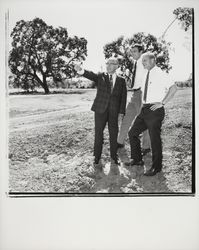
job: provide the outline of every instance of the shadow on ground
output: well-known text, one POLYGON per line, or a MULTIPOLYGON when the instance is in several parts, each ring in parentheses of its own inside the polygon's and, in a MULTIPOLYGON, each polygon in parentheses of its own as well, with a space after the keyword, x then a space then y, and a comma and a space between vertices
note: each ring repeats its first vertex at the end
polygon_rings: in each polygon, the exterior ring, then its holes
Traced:
POLYGON ((133 166, 129 167, 125 166, 124 162, 128 160, 127 152, 124 148, 118 152, 121 164, 118 166, 112 163, 106 163, 102 164, 103 166, 103 172, 97 172, 95 177, 96 179, 96 183, 93 191, 97 193, 156 193, 168 193, 173 192, 168 188, 165 176, 163 171, 151 177, 145 176, 144 175, 145 170, 150 168, 151 164, 151 155, 149 154, 144 158, 145 164, 144 166, 133 166))

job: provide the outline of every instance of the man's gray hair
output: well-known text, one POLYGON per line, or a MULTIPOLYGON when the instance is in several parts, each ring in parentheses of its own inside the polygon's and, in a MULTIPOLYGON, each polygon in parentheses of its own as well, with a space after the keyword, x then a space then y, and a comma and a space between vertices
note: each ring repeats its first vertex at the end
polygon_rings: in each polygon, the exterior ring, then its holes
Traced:
POLYGON ((150 52, 147 52, 143 54, 142 57, 149 57, 147 58, 152 59, 156 60, 156 57, 154 53, 150 52))
POLYGON ((108 61, 112 61, 116 64, 119 64, 119 62, 117 58, 115 57, 111 57, 106 60, 108 63, 108 61))

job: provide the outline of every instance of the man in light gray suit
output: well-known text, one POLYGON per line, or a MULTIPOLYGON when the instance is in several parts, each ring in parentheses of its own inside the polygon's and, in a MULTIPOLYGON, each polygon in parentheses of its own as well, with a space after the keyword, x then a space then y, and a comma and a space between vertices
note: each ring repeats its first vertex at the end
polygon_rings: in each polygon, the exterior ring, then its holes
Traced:
MULTIPOLYGON (((136 116, 138 115, 141 109, 142 103, 142 93, 141 89, 144 84, 144 77, 146 74, 146 69, 144 69, 142 62, 142 57, 143 49, 142 45, 138 44, 134 44, 130 49, 130 53, 134 61, 133 73, 132 75, 131 82, 131 86, 130 86, 132 93, 131 99, 127 106, 125 115, 121 125, 118 137, 118 148, 123 148, 124 146, 125 140, 127 137, 128 132, 134 121, 136 116)), ((144 154, 150 151, 150 140, 148 130, 143 133, 142 145, 142 149, 144 154)))

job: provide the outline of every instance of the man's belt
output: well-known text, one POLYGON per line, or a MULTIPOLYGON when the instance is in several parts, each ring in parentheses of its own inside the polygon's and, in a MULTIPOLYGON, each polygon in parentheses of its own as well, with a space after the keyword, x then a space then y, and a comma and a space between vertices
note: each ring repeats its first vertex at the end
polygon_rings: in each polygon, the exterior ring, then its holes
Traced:
POLYGON ((149 107, 155 104, 156 103, 144 103, 143 102, 142 107, 149 107))
POLYGON ((140 88, 136 88, 138 89, 133 89, 131 90, 135 92, 142 89, 140 88))
POLYGON ((149 107, 155 104, 153 103, 143 103, 142 105, 145 109, 145 107, 149 107))

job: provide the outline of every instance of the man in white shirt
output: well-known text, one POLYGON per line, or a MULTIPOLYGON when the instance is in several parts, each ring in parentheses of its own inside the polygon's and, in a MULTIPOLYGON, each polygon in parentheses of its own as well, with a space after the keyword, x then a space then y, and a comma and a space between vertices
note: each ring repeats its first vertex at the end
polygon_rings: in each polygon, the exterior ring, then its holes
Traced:
MULTIPOLYGON (((142 55, 143 49, 141 45, 139 44, 135 44, 131 47, 130 51, 131 55, 133 58, 134 62, 133 73, 131 81, 131 85, 130 87, 133 93, 130 101, 127 106, 125 115, 121 125, 118 137, 118 148, 122 148, 124 147, 124 143, 127 136, 129 130, 136 116, 139 114, 141 107, 142 102, 141 97, 142 92, 141 91, 142 86, 143 88, 145 78, 146 70, 143 66, 142 61, 142 55)), ((148 132, 148 130, 146 130, 143 134, 142 145, 142 149, 144 153, 146 153, 150 151, 150 140, 148 132)))
POLYGON ((155 57, 153 53, 145 53, 142 58, 143 66, 147 71, 145 75, 145 84, 142 88, 142 99, 143 105, 140 114, 136 118, 132 127, 129 132, 130 143, 131 147, 131 161, 124 164, 128 166, 139 165, 144 165, 142 158, 139 135, 148 128, 151 141, 152 153, 152 167, 144 174, 147 176, 152 176, 161 171, 162 169, 162 153, 161 130, 162 122, 164 118, 165 114, 164 106, 172 98, 177 90, 177 86, 171 82, 168 76, 161 69, 156 66, 156 62, 155 57))

